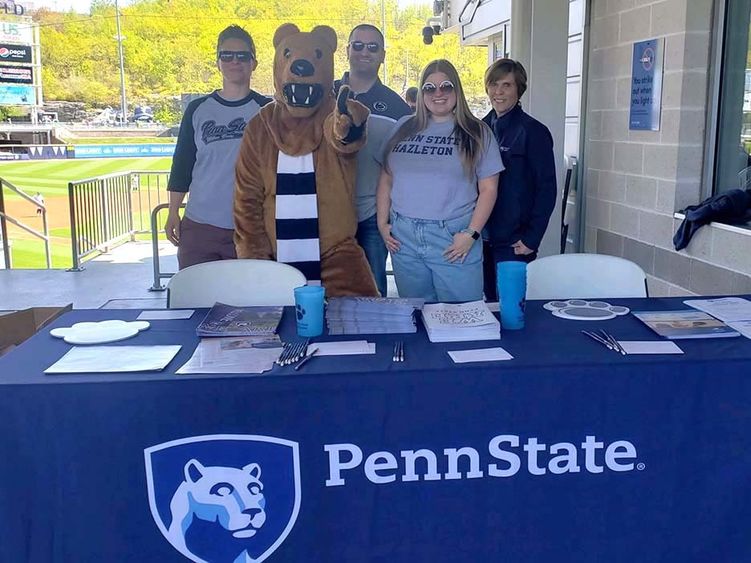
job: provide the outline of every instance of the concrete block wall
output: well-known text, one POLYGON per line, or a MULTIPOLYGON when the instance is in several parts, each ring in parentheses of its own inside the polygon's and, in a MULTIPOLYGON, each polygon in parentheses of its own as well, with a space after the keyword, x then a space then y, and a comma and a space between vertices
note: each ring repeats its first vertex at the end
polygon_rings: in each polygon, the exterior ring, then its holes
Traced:
POLYGON ((713 0, 592 0, 585 136, 586 167, 584 192, 586 196, 585 250, 625 257, 639 264, 647 272, 650 294, 656 296, 751 293, 751 230, 712 224, 701 228, 686 250, 674 252, 672 238, 681 221, 674 218, 674 212, 702 200, 702 177, 707 109, 708 69, 713 27, 713 0), (659 131, 630 131, 628 127, 633 42, 664 37, 664 64, 661 124, 659 131))

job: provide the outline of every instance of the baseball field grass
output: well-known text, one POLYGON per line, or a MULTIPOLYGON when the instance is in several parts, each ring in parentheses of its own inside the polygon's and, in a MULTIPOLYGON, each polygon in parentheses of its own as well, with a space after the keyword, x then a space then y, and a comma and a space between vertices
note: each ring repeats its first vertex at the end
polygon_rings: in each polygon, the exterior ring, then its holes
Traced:
MULTIPOLYGON (((104 175, 132 171, 169 171, 171 164, 171 157, 149 157, 145 158, 126 158, 0 162, 0 177, 31 196, 41 194, 44 198, 50 232, 52 261, 53 268, 66 268, 72 265, 68 195, 68 183, 104 175)), ((21 229, 8 224, 13 268, 45 268, 44 243, 21 229)), ((36 211, 36 207, 6 188, 4 192, 6 213, 31 228, 41 232, 42 220, 36 211)))

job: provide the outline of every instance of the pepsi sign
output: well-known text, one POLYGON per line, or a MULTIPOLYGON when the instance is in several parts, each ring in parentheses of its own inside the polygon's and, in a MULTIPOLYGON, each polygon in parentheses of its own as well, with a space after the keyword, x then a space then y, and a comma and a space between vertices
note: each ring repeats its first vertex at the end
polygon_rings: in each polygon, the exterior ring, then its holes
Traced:
POLYGON ((32 61, 32 52, 30 47, 26 45, 16 45, 5 43, 0 43, 0 61, 31 63, 32 61))

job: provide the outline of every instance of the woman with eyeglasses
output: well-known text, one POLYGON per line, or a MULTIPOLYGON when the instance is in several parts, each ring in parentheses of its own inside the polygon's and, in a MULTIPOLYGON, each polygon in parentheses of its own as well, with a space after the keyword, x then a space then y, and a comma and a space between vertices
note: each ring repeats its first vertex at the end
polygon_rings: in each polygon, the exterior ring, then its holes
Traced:
POLYGON ((465 98, 457 71, 449 61, 441 59, 428 63, 421 75, 415 115, 401 118, 382 150, 382 169, 377 192, 377 217, 379 230, 390 252, 399 295, 403 297, 420 297, 428 301, 461 302, 483 299, 481 232, 496 201, 498 177, 503 168, 497 144, 490 129, 472 115, 465 98))
POLYGON ((247 31, 236 25, 232 25, 220 32, 217 43, 216 64, 222 75, 222 88, 192 101, 183 115, 168 184, 169 207, 165 230, 167 237, 178 249, 177 256, 180 269, 196 264, 215 260, 235 258, 233 205, 235 164, 246 124, 270 99, 251 90, 250 81, 257 64, 253 39, 247 31), (179 215, 180 207, 188 191, 190 195, 182 221, 179 215))

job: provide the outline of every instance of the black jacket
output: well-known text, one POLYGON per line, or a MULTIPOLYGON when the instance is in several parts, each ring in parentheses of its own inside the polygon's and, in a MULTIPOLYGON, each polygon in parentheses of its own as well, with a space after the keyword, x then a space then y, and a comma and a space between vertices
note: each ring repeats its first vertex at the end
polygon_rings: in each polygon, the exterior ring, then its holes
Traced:
POLYGON ((751 221, 751 190, 734 189, 708 198, 699 204, 687 207, 684 211, 685 217, 673 238, 674 246, 677 251, 686 247, 695 233, 700 227, 713 221, 735 224, 741 224, 751 221))
POLYGON ((507 247, 520 240, 528 247, 536 251, 540 244, 555 206, 557 195, 557 186, 552 137, 547 127, 527 114, 518 105, 498 119, 493 109, 482 120, 491 127, 498 142, 505 170, 500 173, 498 197, 486 228, 487 236, 498 256, 507 247))

